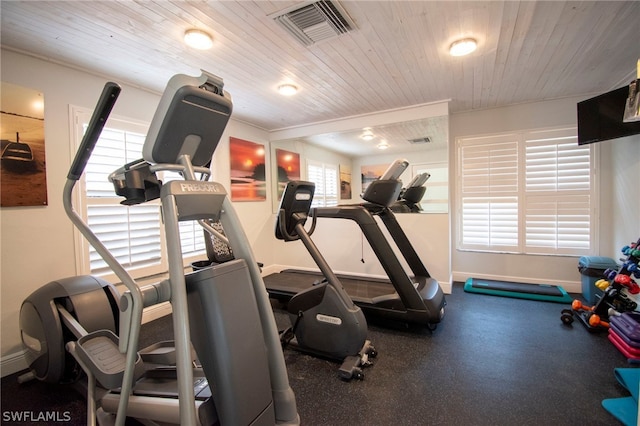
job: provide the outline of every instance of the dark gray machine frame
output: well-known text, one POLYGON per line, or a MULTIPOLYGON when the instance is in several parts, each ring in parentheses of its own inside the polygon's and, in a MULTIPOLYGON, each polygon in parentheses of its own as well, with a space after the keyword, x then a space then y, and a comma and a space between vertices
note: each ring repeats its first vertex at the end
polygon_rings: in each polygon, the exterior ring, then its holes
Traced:
MULTIPOLYGON (((215 403, 214 415, 221 424, 248 425, 299 425, 294 393, 290 387, 276 323, 260 271, 238 217, 222 184, 207 181, 212 171, 207 167, 231 113, 232 103, 220 78, 204 72, 199 78, 179 75, 170 79, 153 119, 143 150, 144 160, 126 165, 109 176, 118 194, 126 197, 122 204, 133 205, 160 197, 168 253, 169 279, 141 288, 72 208, 72 190, 82 174, 120 90, 116 83, 107 83, 70 170, 63 194, 65 210, 73 223, 128 289, 116 303, 120 311, 118 336, 91 323, 85 330, 80 322, 90 317, 84 304, 81 277, 70 278, 66 286, 55 282, 45 286, 52 291, 35 292, 23 305, 25 322, 33 322, 39 306, 53 304, 53 300, 43 300, 39 296, 66 300, 69 306, 60 306, 57 310, 64 324, 80 337, 66 345, 88 375, 88 424, 95 424, 98 403, 103 411, 115 414, 115 423, 122 426, 127 416, 192 426, 211 419, 202 419, 195 393, 208 383, 215 403), (139 379, 141 357, 137 351, 143 308, 167 301, 171 303, 173 313, 176 389, 173 399, 150 394, 137 395, 134 388, 146 379, 139 379), (219 219, 227 236, 222 236, 232 249, 236 260, 185 275, 179 236, 179 221, 196 220, 210 232, 217 233, 209 224, 219 219), (185 181, 174 181, 161 185, 154 173, 165 170, 181 172, 185 181), (203 367, 205 382, 192 364, 191 342, 203 367), (103 396, 96 393, 96 379, 105 388, 120 388, 103 396)), ((54 324, 22 325, 24 345, 36 364, 46 362, 47 349, 59 349, 37 339, 58 334, 62 321, 55 319, 54 324)), ((83 292, 102 291, 100 281, 83 292)), ((50 380, 56 375, 49 371, 44 373, 50 380)))
POLYGON ((293 327, 283 332, 282 339, 284 343, 293 343, 298 350, 319 356, 340 361, 342 364, 339 370, 340 377, 345 380, 364 377, 363 368, 371 364, 369 358, 373 358, 378 354, 367 337, 367 322, 361 309, 355 305, 311 238, 316 224, 316 218, 311 208, 315 187, 315 183, 303 181, 289 181, 283 193, 278 212, 275 230, 276 238, 288 242, 300 240, 326 278, 326 281, 305 289, 293 296, 286 305, 293 327), (307 231, 305 225, 311 211, 312 217, 312 227, 307 231))
MULTIPOLYGON (((318 218, 349 219, 357 223, 390 280, 381 280, 343 275, 337 275, 352 300, 369 316, 422 325, 433 328, 443 319, 446 302, 444 294, 437 281, 429 273, 393 214, 389 207, 398 197, 402 185, 398 178, 408 165, 407 160, 398 160, 391 165, 380 179, 372 182, 363 196, 368 203, 355 205, 344 205, 316 208, 315 213, 318 218), (408 275, 374 217, 379 216, 388 230, 409 267, 413 276, 408 275)), ((284 270, 279 273, 270 275, 264 278, 269 294, 275 298, 286 299, 309 285, 318 278, 317 274, 298 270, 284 270)))

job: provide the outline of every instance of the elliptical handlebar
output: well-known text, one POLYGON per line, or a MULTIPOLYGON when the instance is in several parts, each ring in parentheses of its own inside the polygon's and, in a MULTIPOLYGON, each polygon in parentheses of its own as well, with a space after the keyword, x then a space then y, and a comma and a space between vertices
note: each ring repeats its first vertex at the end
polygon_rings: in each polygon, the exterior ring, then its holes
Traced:
POLYGON ((82 139, 81 144, 77 152, 67 177, 68 179, 76 181, 82 176, 83 172, 102 131, 102 130, 121 91, 121 87, 117 83, 111 82, 107 82, 104 87, 95 109, 92 115, 86 131, 82 139))

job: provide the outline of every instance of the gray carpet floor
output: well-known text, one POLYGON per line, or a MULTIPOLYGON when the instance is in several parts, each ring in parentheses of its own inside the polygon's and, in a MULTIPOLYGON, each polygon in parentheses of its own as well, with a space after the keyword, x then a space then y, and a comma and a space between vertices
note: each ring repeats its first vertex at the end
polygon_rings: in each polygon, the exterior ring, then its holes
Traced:
MULTIPOLYGON (((446 316, 435 331, 389 327, 370 322, 369 337, 379 353, 373 365, 365 369, 365 380, 345 382, 338 379, 338 364, 286 349, 285 354, 291 385, 294 391, 303 425, 616 425, 620 423, 600 405, 603 399, 630 395, 614 378, 614 369, 633 367, 602 334, 589 333, 578 321, 569 327, 560 322, 560 311, 568 306, 562 304, 465 293, 461 283, 455 283, 452 294, 447 296, 446 316)), ((83 398, 68 387, 47 385, 36 382, 17 385, 13 375, 2 379, 2 412, 17 410, 26 405, 43 410, 70 410, 72 419, 67 424, 84 424, 83 398)), ((171 336, 171 318, 165 317, 143 326, 143 345, 171 336)), ((283 328, 288 325, 288 317, 276 308, 276 322, 283 328)))

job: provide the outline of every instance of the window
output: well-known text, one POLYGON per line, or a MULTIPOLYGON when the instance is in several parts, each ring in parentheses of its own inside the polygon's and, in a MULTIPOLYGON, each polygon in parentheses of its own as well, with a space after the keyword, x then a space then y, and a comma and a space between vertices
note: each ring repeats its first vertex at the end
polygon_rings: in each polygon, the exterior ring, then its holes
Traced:
MULTIPOLYGON (((76 205, 92 230, 120 263, 136 278, 161 273, 167 271, 163 234, 161 223, 159 200, 132 206, 121 206, 122 198, 115 194, 113 186, 107 178, 110 173, 127 163, 142 158, 142 149, 148 128, 147 124, 116 118, 112 116, 103 131, 87 164, 83 178, 76 191, 76 205)), ((79 264, 78 273, 89 273, 101 276, 107 276, 111 274, 110 268, 98 254, 79 234, 77 240, 79 248, 79 264)), ((183 253, 188 257, 203 254, 205 249, 202 229, 192 222, 180 222, 180 228, 183 253)), ((72 108, 76 132, 76 147, 78 146, 90 118, 89 111, 72 108)), ((160 179, 167 181, 181 178, 177 173, 165 173, 160 179)))
MULTIPOLYGON (((204 237, 204 229, 195 221, 181 221, 179 224, 181 247, 184 256, 190 257, 199 255, 205 252, 206 249, 204 237)), ((162 181, 166 183, 173 180, 181 180, 183 179, 181 175, 175 172, 166 171, 162 173, 162 181)))
POLYGON ((595 232, 594 221, 595 195, 593 147, 577 145, 576 129, 553 129, 474 138, 458 139, 458 180, 457 184, 459 236, 458 245, 459 249, 536 254, 581 255, 590 254, 594 246, 595 232))
POLYGON ((431 175, 424 185, 426 190, 420 204, 424 213, 448 213, 448 172, 449 168, 447 163, 434 163, 432 164, 416 164, 411 166, 411 179, 419 174, 426 172, 431 175))
POLYGON ((338 166, 325 164, 308 160, 307 163, 307 179, 316 184, 312 207, 334 206, 338 204, 338 197, 339 191, 338 166))

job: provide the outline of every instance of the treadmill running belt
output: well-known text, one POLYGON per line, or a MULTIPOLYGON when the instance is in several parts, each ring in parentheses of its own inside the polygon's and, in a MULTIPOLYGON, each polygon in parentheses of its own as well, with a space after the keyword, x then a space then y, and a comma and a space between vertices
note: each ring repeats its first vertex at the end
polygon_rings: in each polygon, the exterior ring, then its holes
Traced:
MULTIPOLYGON (((281 272, 269 275, 263 278, 269 293, 292 296, 301 291, 308 288, 315 282, 319 282, 323 280, 323 276, 320 272, 291 270, 285 270, 281 272)), ((350 297, 356 302, 366 302, 378 297, 396 293, 390 282, 382 280, 368 279, 338 275, 340 281, 350 297)))

